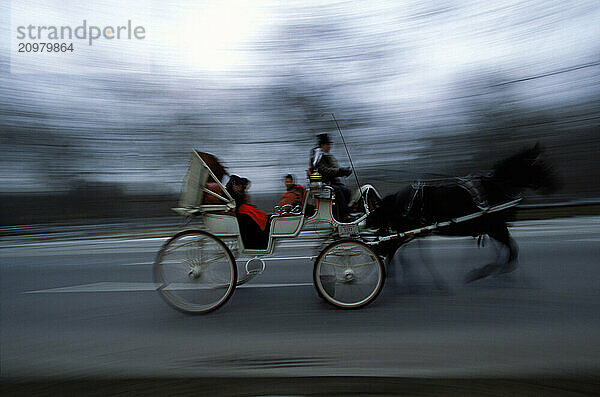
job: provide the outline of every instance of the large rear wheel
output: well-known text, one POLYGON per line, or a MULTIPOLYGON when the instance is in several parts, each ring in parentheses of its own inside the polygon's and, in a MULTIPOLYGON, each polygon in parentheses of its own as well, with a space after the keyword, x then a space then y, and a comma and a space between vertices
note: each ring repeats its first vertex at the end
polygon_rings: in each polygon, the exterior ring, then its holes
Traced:
POLYGON ((166 242, 159 251, 154 266, 154 279, 158 286, 158 291, 163 299, 170 305, 180 311, 194 314, 205 313, 215 310, 226 302, 234 292, 237 279, 237 269, 235 260, 231 252, 223 242, 212 234, 199 230, 189 230, 178 233, 166 242))
POLYGON ((385 279, 385 270, 380 258, 368 245, 356 240, 341 240, 328 245, 320 254, 315 263, 313 275, 315 286, 319 295, 328 302, 337 307, 348 309, 360 308, 372 302, 382 290, 385 279))

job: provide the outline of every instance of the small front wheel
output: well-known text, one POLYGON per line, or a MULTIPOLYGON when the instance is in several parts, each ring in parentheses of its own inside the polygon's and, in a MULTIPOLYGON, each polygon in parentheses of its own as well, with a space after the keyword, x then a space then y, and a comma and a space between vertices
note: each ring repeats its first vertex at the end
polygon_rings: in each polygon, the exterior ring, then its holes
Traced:
POLYGON ((154 266, 154 279, 158 286, 158 291, 163 299, 170 305, 179 311, 196 314, 213 311, 225 303, 233 293, 236 285, 237 277, 237 269, 236 262, 231 252, 223 242, 212 234, 199 230, 188 230, 176 234, 163 245, 158 254, 154 266))
POLYGON ((372 302, 382 290, 385 279, 385 270, 380 258, 368 245, 356 240, 341 240, 328 245, 320 254, 315 262, 313 276, 315 286, 319 295, 328 302, 338 307, 348 309, 360 308, 372 302))

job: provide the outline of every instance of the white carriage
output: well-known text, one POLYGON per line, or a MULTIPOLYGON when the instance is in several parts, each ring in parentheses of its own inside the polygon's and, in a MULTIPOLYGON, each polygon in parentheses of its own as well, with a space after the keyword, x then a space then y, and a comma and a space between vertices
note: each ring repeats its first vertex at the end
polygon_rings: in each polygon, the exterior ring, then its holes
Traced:
MULTIPOLYGON (((357 225, 368 216, 367 204, 363 204, 364 214, 351 223, 340 223, 333 215, 334 192, 332 188, 316 182, 304 190, 304 199, 300 207, 271 216, 268 223, 268 234, 265 248, 246 248, 235 211, 236 203, 197 151, 193 152, 178 208, 173 209, 180 214, 187 216, 201 216, 204 228, 183 230, 168 240, 159 251, 154 266, 154 276, 159 292, 166 302, 178 310, 189 313, 204 313, 212 311, 224 304, 232 295, 236 286, 244 283, 264 270, 264 262, 260 259, 273 253, 278 241, 297 237, 303 231, 322 231, 324 238, 333 240, 315 257, 313 275, 314 285, 319 295, 328 302, 340 308, 359 308, 372 302, 382 290, 385 278, 383 259, 362 238, 357 225), (241 255, 253 257, 240 267, 245 274, 238 278, 238 259, 241 255), (217 193, 206 186, 209 179, 220 187, 217 193), (218 198, 218 204, 205 204, 207 195, 218 198), (313 214, 306 214, 310 202, 314 207, 313 214)), ((373 188, 367 185, 360 192, 373 188)))

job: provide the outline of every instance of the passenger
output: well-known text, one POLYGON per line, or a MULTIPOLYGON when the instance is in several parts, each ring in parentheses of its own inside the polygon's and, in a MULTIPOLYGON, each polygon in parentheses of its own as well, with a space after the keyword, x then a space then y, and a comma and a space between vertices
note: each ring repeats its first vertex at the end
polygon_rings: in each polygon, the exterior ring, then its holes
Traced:
POLYGON ((245 191, 247 187, 247 182, 245 182, 246 178, 242 178, 237 175, 233 174, 229 176, 229 181, 227 182, 226 189, 229 193, 236 203, 236 212, 243 203, 247 200, 245 191))
POLYGON ((247 248, 258 249, 265 248, 268 241, 268 235, 267 222, 268 218, 265 212, 253 206, 250 202, 250 198, 246 192, 250 185, 250 181, 246 178, 239 177, 238 175, 231 175, 226 188, 236 203, 236 209, 235 211, 244 244, 247 248))
POLYGON ((295 211, 296 208, 302 206, 304 197, 304 188, 301 186, 295 184, 294 178, 290 173, 284 177, 284 183, 286 188, 286 192, 282 196, 279 205, 279 213, 284 214, 292 212, 297 212, 299 213, 302 209, 300 207, 299 211, 295 211))
POLYGON ((334 157, 329 153, 331 148, 331 141, 328 134, 324 133, 318 135, 318 146, 312 149, 310 159, 310 168, 312 172, 317 171, 321 174, 323 183, 329 185, 334 189, 338 211, 340 221, 348 221, 348 210, 347 206, 350 195, 350 190, 340 181, 339 177, 344 177, 348 176, 352 173, 351 169, 339 167, 334 157))

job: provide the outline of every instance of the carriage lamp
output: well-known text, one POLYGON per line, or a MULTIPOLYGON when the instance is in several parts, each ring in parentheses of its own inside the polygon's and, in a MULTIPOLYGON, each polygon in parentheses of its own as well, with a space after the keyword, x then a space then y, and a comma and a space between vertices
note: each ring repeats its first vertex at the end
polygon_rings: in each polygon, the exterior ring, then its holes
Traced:
POLYGON ((311 194, 315 194, 322 190, 322 178, 321 174, 317 171, 315 171, 311 173, 309 178, 310 182, 311 194))

